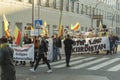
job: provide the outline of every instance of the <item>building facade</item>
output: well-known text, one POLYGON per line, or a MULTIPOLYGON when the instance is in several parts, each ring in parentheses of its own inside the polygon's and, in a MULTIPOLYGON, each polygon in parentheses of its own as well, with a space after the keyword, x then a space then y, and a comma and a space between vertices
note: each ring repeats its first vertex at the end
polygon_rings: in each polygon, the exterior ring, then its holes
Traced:
MULTIPOLYGON (((120 35, 120 1, 118 0, 64 0, 61 2, 62 0, 34 0, 34 20, 38 20, 39 19, 45 21, 46 21, 48 30, 50 36, 55 33, 58 33, 58 28, 60 20, 60 10, 62 7, 62 17, 61 21, 63 26, 63 29, 68 29, 71 24, 75 25, 78 21, 79 22, 81 26, 80 30, 82 31, 86 31, 90 28, 97 29, 97 28, 99 25, 100 21, 101 21, 103 25, 109 29, 109 31, 114 32, 112 33, 120 35), (63 6, 60 4, 63 3, 63 6)), ((1 29, 0 34, 0 36, 4 35, 3 26, 3 19, 2 15, 5 14, 8 21, 10 25, 9 26, 10 31, 11 35, 14 35, 15 27, 17 25, 23 33, 25 32, 24 27, 32 23, 33 16, 32 15, 33 12, 32 3, 33 0, 0 0, 0 22, 1 29)))

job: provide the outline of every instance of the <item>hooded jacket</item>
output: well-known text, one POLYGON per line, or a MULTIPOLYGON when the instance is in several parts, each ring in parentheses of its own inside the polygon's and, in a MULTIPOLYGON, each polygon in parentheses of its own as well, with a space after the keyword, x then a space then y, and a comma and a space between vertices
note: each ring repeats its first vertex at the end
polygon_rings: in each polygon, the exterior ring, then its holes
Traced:
POLYGON ((0 59, 1 73, 1 80, 16 80, 15 72, 15 68, 13 64, 13 49, 9 47, 10 46, 6 43, 5 43, 1 45, 0 48, 0 59))

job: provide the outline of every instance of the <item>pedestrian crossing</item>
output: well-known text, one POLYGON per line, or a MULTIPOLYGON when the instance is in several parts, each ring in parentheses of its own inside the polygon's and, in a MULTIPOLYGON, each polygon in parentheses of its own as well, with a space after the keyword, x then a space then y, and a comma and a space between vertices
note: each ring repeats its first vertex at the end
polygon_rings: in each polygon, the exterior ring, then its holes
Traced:
MULTIPOLYGON (((112 57, 104 57, 106 56, 102 57, 92 57, 88 56, 90 57, 82 56, 74 56, 76 57, 72 57, 70 61, 70 63, 71 67, 69 67, 66 69, 76 70, 80 69, 79 70, 84 68, 86 70, 90 70, 88 71, 93 70, 98 70, 103 69, 105 71, 113 72, 120 71, 120 58, 118 57, 110 58, 112 57)), ((63 59, 62 60, 50 63, 51 66, 54 70, 54 68, 58 69, 61 68, 65 68, 66 67, 65 58, 63 59)), ((40 65, 39 67, 46 67, 46 64, 42 64, 44 65, 40 65)))

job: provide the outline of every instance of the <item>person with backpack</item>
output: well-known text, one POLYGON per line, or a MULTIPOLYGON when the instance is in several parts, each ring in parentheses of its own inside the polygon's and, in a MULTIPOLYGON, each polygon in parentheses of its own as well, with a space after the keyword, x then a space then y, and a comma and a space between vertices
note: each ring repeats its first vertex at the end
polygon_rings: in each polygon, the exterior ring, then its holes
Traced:
POLYGON ((34 67, 35 68, 30 69, 31 72, 35 72, 38 66, 41 59, 43 59, 43 60, 47 65, 49 70, 46 72, 52 72, 52 70, 48 60, 47 61, 47 56, 45 52, 45 50, 46 44, 45 46, 46 43, 44 37, 43 39, 43 35, 40 39, 39 44, 40 44, 38 50, 38 58, 34 67))

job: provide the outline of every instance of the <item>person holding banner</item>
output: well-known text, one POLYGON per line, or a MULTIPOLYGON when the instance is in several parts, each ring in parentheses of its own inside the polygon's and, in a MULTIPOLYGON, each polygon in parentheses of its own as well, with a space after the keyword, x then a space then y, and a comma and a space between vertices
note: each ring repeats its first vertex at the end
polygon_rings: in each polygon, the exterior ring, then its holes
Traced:
POLYGON ((65 50, 66 62, 66 67, 70 67, 69 63, 70 61, 71 54, 72 48, 72 44, 74 44, 74 42, 70 37, 70 35, 67 35, 67 36, 64 41, 65 42, 63 42, 65 46, 65 50))
POLYGON ((8 41, 6 37, 5 36, 1 38, 0 43, 1 43, 0 46, 0 59, 1 73, 1 80, 16 80, 16 78, 15 71, 16 73, 15 68, 13 62, 13 49, 9 47, 8 41))
POLYGON ((38 54, 38 58, 34 67, 35 68, 30 69, 31 72, 35 72, 39 64, 39 62, 42 58, 43 60, 47 65, 49 70, 46 72, 52 72, 51 66, 50 65, 47 59, 47 56, 44 49, 45 49, 45 41, 43 37, 41 39, 40 37, 39 45, 38 54))

